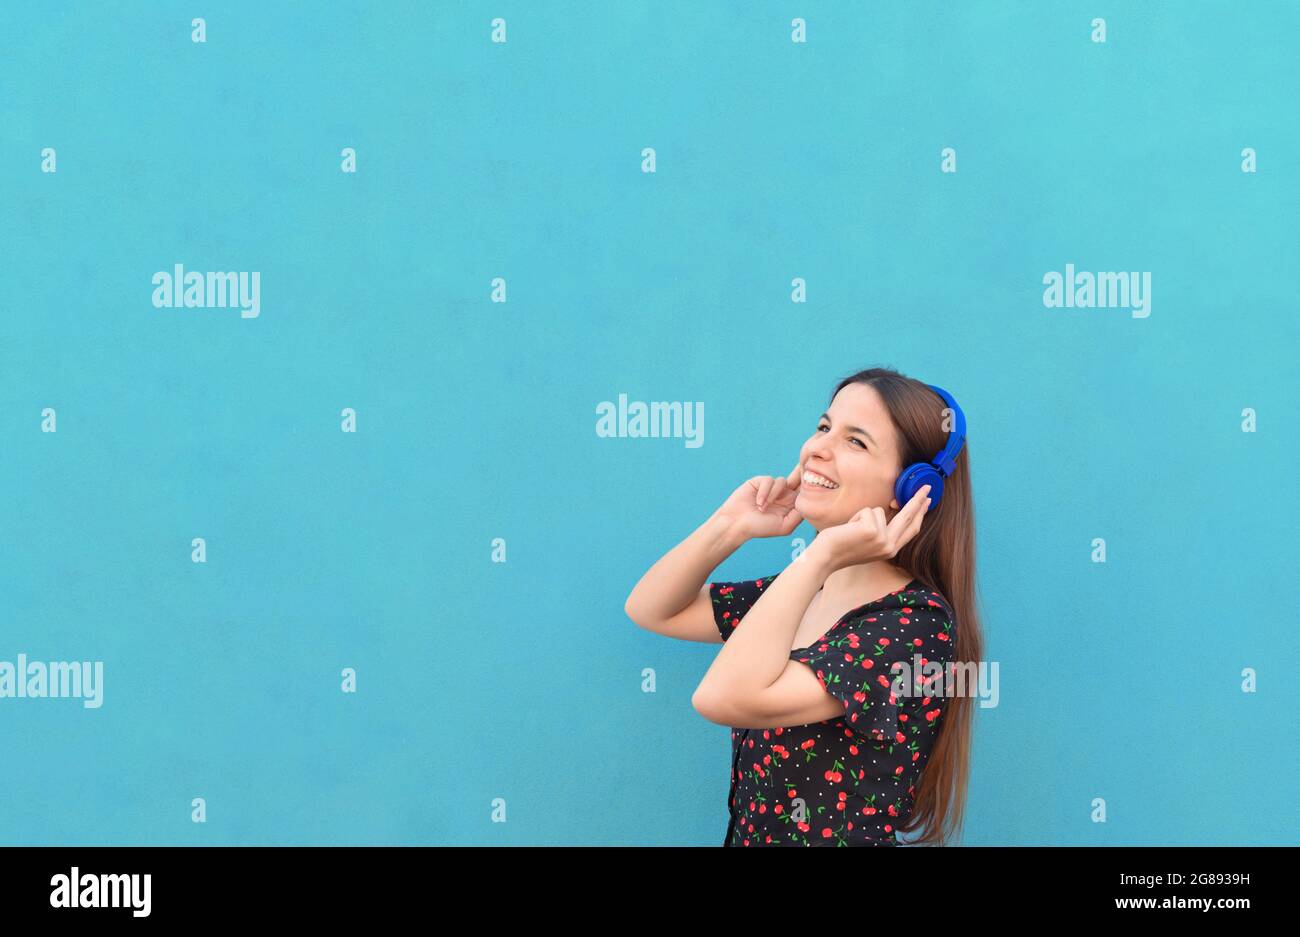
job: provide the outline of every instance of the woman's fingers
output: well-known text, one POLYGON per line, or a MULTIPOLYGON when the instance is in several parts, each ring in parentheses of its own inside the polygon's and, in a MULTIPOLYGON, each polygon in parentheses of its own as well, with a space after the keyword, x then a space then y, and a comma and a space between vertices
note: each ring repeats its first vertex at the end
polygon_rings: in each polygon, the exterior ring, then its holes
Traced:
POLYGON ((767 477, 760 482, 756 501, 760 509, 770 504, 778 504, 793 503, 792 493, 797 491, 797 484, 792 487, 788 477, 767 477))
POLYGON ((925 512, 925 503, 928 497, 930 489, 929 484, 921 487, 896 515, 893 522, 897 522, 901 528, 908 525, 916 514, 925 512))
POLYGON ((926 485, 921 488, 895 516, 889 523, 891 528, 905 535, 899 542, 900 547, 909 540, 919 529, 927 508, 931 486, 926 485))
POLYGON ((780 535, 785 536, 791 533, 799 524, 803 520, 802 516, 797 510, 791 507, 783 519, 780 531, 780 535))
POLYGON ((882 538, 887 536, 888 521, 882 507, 876 506, 871 509, 871 521, 874 526, 876 534, 882 538))

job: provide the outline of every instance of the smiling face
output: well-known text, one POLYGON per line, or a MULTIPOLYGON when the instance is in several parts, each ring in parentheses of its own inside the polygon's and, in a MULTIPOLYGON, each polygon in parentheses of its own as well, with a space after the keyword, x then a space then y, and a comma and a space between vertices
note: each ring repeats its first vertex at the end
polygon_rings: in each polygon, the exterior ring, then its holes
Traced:
POLYGON ((813 434, 801 448, 800 463, 803 473, 795 508, 817 530, 844 523, 864 507, 883 507, 888 518, 900 507, 894 499, 893 486, 902 468, 894 425, 879 393, 867 384, 850 383, 838 392, 825 414, 819 418, 813 434))

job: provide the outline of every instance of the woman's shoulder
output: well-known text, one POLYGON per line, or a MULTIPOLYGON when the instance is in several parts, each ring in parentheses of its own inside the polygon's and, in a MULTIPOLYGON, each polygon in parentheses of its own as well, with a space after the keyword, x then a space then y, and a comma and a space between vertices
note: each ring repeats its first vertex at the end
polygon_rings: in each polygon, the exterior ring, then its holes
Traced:
POLYGON ((951 604, 943 593, 938 589, 918 579, 914 579, 899 595, 905 606, 909 606, 931 614, 941 614, 955 621, 954 613, 951 604))
POLYGON ((708 586, 713 606, 726 619, 741 617, 778 575, 773 574, 752 579, 738 580, 712 580, 708 586))
POLYGON ((941 591, 916 578, 907 585, 856 611, 847 623, 855 630, 861 632, 910 635, 914 640, 925 635, 941 636, 938 640, 949 641, 954 635, 956 620, 951 605, 941 591))

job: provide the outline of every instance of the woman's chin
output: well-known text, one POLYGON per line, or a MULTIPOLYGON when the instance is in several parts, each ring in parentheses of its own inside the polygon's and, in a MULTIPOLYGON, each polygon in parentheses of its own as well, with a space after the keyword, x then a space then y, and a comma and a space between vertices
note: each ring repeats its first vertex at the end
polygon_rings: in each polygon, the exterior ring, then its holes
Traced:
POLYGON ((834 526, 835 522, 827 519, 825 509, 813 504, 809 505, 809 499, 798 498, 794 506, 804 520, 815 529, 820 530, 829 526, 834 526))
POLYGON ((842 511, 831 512, 824 506, 815 503, 809 504, 809 499, 796 499, 795 508, 806 522, 817 531, 844 524, 852 517, 852 513, 846 514, 842 511))

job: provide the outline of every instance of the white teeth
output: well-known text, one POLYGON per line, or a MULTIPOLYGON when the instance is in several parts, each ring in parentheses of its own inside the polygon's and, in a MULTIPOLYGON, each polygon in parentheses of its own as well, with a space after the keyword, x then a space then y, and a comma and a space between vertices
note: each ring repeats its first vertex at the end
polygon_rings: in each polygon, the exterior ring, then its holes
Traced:
POLYGON ((809 470, 805 470, 802 477, 803 483, 823 487, 832 490, 837 489, 839 486, 827 479, 809 470))

